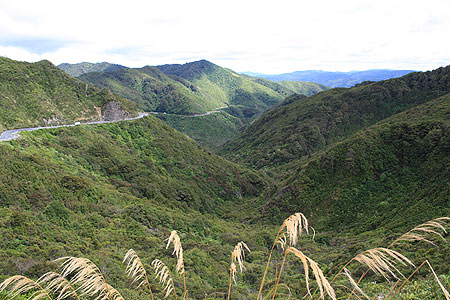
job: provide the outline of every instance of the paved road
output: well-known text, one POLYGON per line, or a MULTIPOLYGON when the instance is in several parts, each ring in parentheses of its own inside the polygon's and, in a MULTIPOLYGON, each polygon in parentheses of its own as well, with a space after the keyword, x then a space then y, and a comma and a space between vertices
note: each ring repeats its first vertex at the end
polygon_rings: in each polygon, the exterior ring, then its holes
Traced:
POLYGON ((227 108, 227 106, 223 106, 223 107, 216 108, 216 110, 205 112, 207 113, 191 114, 184 114, 186 115, 180 114, 176 114, 161 112, 150 112, 151 114, 160 115, 169 115, 183 117, 200 117, 209 115, 214 113, 218 113, 221 112, 220 109, 227 108))
POLYGON ((40 127, 28 128, 14 129, 5 131, 0 134, 0 141, 7 141, 15 139, 19 137, 19 133, 23 131, 33 131, 43 129, 57 128, 64 127, 71 127, 81 125, 100 124, 132 120, 139 119, 143 117, 148 115, 148 113, 139 113, 138 117, 131 118, 113 121, 98 121, 83 123, 75 125, 76 124, 62 125, 54 126, 40 127))

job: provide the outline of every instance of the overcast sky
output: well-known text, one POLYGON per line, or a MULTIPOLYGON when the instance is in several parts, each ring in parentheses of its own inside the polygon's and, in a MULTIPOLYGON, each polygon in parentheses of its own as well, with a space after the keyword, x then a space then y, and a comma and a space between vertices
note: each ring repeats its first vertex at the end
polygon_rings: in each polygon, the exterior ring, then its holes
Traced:
POLYGON ((303 70, 318 69, 336 71, 361 70, 379 68, 429 70, 450 64, 450 0, 350 0, 279 1, 213 0, 144 0, 98 1, 0 0, 0 55, 18 60, 33 61, 47 59, 54 63, 100 62, 105 61, 132 67, 173 63, 182 63, 202 59, 207 59, 219 65, 239 72, 250 71, 273 74, 303 70))

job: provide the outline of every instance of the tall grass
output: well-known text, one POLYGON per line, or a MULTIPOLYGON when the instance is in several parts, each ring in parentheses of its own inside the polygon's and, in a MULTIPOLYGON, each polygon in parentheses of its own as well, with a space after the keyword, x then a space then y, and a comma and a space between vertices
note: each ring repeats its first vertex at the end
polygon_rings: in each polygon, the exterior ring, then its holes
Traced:
MULTIPOLYGON (((392 248, 400 242, 418 242, 423 241, 433 245, 432 237, 436 236, 443 239, 450 221, 448 217, 439 218, 420 224, 393 241, 387 248, 379 247, 363 251, 345 263, 341 264, 341 268, 329 280, 315 260, 296 247, 299 236, 313 231, 304 215, 300 213, 296 213, 285 220, 280 226, 269 254, 268 259, 259 288, 257 300, 261 300, 265 281, 276 245, 280 245, 283 252, 283 259, 279 270, 275 277, 275 284, 263 299, 270 298, 274 299, 282 294, 277 294, 278 288, 282 286, 288 288, 290 298, 291 294, 289 287, 281 281, 282 275, 289 257, 293 256, 301 261, 306 288, 306 297, 323 299, 327 297, 334 300, 339 299, 336 295, 337 290, 346 295, 347 299, 354 297, 358 299, 371 299, 360 286, 361 281, 370 271, 388 280, 392 278, 397 279, 397 283, 392 287, 386 299, 391 300, 395 298, 411 278, 424 266, 428 266, 446 300, 450 300, 450 295, 438 277, 430 262, 426 260, 421 264, 406 278, 400 269, 415 267, 414 263, 404 255, 392 248), (358 263, 366 266, 367 270, 358 281, 354 280, 349 270, 349 266, 358 263), (342 277, 350 283, 350 288, 342 284, 342 280, 338 282, 338 277, 342 277), (311 274, 314 278, 315 288, 311 288, 311 274)), ((27 295, 27 299, 33 300, 44 299, 69 299, 124 300, 119 291, 110 285, 99 268, 90 259, 75 257, 62 257, 54 261, 61 263, 61 273, 48 272, 35 281, 21 275, 13 276, 0 283, 0 292, 8 291, 7 298, 13 298, 21 294, 27 295)), ((152 300, 154 298, 148 274, 138 254, 131 248, 125 255, 123 260, 126 274, 132 278, 137 288, 144 286, 148 288, 152 300)), ((154 274, 162 286, 165 298, 171 295, 177 300, 174 280, 168 266, 158 259, 153 259, 152 265, 154 274)), ((237 270, 244 271, 244 251, 251 251, 242 240, 234 248, 231 254, 227 299, 231 299, 231 290, 232 282, 236 282, 237 270)), ((172 244, 174 249, 172 253, 178 259, 174 270, 183 277, 184 299, 188 298, 181 240, 176 231, 172 231, 167 241, 166 249, 172 244)))

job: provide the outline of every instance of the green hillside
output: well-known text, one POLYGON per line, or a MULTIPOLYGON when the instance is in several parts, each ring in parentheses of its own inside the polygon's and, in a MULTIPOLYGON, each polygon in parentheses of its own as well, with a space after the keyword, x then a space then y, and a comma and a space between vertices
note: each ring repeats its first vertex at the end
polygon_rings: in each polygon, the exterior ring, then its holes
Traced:
MULTIPOLYGON (((369 128, 362 130, 341 142, 328 147, 324 150, 314 154, 311 160, 304 164, 297 164, 294 172, 280 184, 275 196, 268 207, 286 212, 301 209, 312 215, 320 213, 320 223, 323 228, 350 229, 360 232, 374 230, 381 227, 391 230, 407 225, 411 226, 421 220, 450 215, 450 206, 448 201, 450 192, 450 110, 450 93, 444 96, 393 116, 369 128)), ((267 215, 273 216, 273 211, 268 210, 267 215)))
POLYGON ((120 69, 124 69, 128 68, 121 65, 108 63, 107 62, 97 63, 82 62, 82 63, 73 64, 65 63, 58 65, 57 67, 64 71, 68 74, 74 77, 77 77, 87 73, 96 72, 110 72, 115 71, 120 69))
POLYGON ((323 91, 327 90, 331 89, 330 88, 324 85, 316 83, 311 82, 293 81, 281 81, 277 83, 291 90, 298 94, 307 96, 311 96, 323 91))
POLYGON ((48 61, 42 61, 35 63, 19 62, 0 56, 0 130, 16 128, 31 127, 46 125, 65 124, 88 120, 98 120, 100 115, 104 113, 108 102, 119 102, 122 109, 128 112, 130 116, 136 115, 136 107, 134 103, 112 94, 108 91, 84 83, 71 77, 56 67, 48 61))
POLYGON ((220 106, 242 106, 252 108, 256 114, 261 112, 283 99, 283 95, 272 89, 248 79, 246 76, 242 76, 228 69, 223 68, 205 60, 179 65, 167 65, 157 66, 161 71, 169 75, 180 77, 191 82, 196 86, 203 91, 210 97, 220 102, 220 106))
POLYGON ((84 81, 103 88, 107 88, 120 95, 135 102, 139 108, 145 111, 153 111, 180 114, 184 114, 203 113, 216 108, 223 104, 219 101, 209 97, 191 83, 181 78, 170 77, 159 70, 158 68, 149 66, 139 69, 123 69, 113 72, 89 73, 78 77, 84 81))
MULTIPOLYGON (((112 283, 124 290, 129 299, 138 299, 137 292, 127 292, 129 286, 120 262, 127 250, 132 247, 149 263, 156 257, 165 258, 169 250, 165 251, 162 241, 172 229, 180 230, 183 238, 192 296, 199 295, 226 284, 221 277, 227 277, 227 263, 223 264, 234 244, 240 240, 250 240, 251 227, 239 234, 243 225, 230 219, 235 219, 228 209, 242 202, 258 196, 266 184, 264 179, 256 173, 226 161, 203 149, 193 142, 152 116, 138 120, 100 125, 81 126, 23 133, 18 140, 0 143, 0 210, 2 217, 0 223, 0 234, 2 238, 0 250, 0 274, 11 274, 21 273, 35 278, 52 267, 47 261, 64 255, 87 256, 101 264, 112 283)), ((252 248, 264 246, 265 227, 257 226, 259 239, 248 242, 252 248)))
POLYGON ((221 153, 233 160, 258 168, 267 166, 272 167, 304 158, 329 145, 338 142, 364 128, 393 115, 436 98, 450 91, 450 66, 429 72, 421 73, 411 73, 403 77, 359 86, 348 89, 332 89, 307 98, 300 97, 296 101, 295 96, 290 98, 288 104, 278 106, 264 114, 257 121, 253 123, 239 136, 225 145, 221 153))
MULTIPOLYGON (((224 154, 253 168, 231 162, 210 152, 182 133, 173 129, 158 118, 213 147, 225 140, 208 138, 235 131, 258 114, 259 105, 250 107, 241 93, 239 101, 218 112, 198 117, 162 113, 137 120, 105 124, 48 129, 22 133, 20 138, 0 144, 0 282, 11 275, 20 274, 36 279, 45 272, 58 269, 52 260, 62 256, 86 257, 95 262, 108 281, 128 300, 151 299, 150 294, 126 277, 123 257, 130 247, 136 250, 149 274, 149 279, 157 299, 163 299, 165 291, 155 278, 150 262, 156 258, 163 260, 172 271, 178 297, 182 297, 183 277, 174 271, 176 264, 172 246, 166 249, 167 240, 172 230, 177 230, 181 238, 189 299, 222 299, 227 297, 231 253, 235 244, 243 240, 251 250, 244 259, 245 271, 237 274, 237 284, 232 285, 231 299, 257 299, 259 284, 277 232, 284 219, 296 212, 304 213, 315 230, 314 239, 310 234, 299 238, 297 249, 318 263, 317 268, 309 272, 311 293, 319 299, 319 290, 315 276, 319 267, 330 281, 341 265, 362 251, 376 247, 386 247, 396 238, 414 226, 437 217, 450 216, 450 67, 424 73, 413 73, 401 78, 375 83, 365 83, 350 89, 334 89, 309 97, 298 95, 289 96, 250 125, 244 134, 227 145, 224 154)), ((167 74, 154 67, 118 71, 135 83, 174 80, 198 95, 210 94, 213 85, 223 87, 223 98, 234 102, 232 86, 249 84, 207 62, 195 64, 165 66, 167 74), (205 72, 216 75, 205 78, 205 72)), ((304 263, 276 246, 262 295, 269 298, 286 257, 277 299, 301 299, 307 294, 304 263)), ((448 261, 450 235, 443 233, 443 239, 434 233, 434 244, 406 242, 392 248, 409 257, 417 266, 426 259, 431 262, 444 286, 449 289, 450 269, 448 261)), ((61 98, 70 103, 71 95, 77 95, 84 101, 93 98, 77 94, 78 86, 69 89, 64 80, 86 86, 45 62, 30 64, 8 61, 11 65, 29 68, 44 65, 42 73, 25 73, 42 87, 61 87, 61 98)), ((441 290, 429 270, 422 269, 395 299, 443 299, 441 290)), ((370 272, 360 285, 372 298, 387 295, 394 284, 370 272)), ((337 299, 347 299, 353 286, 341 275, 333 284, 337 299)), ((357 281, 368 267, 355 262, 347 267, 357 281)), ((10 90, 26 94, 26 90, 18 80, 7 84, 10 90)), ((107 97, 121 99, 108 91, 95 89, 100 102, 107 97)), ((16 116, 28 115, 27 106, 17 106, 16 116)), ((400 266, 398 270, 409 276, 415 267, 400 266)), ((47 101, 35 96, 36 106, 47 101)), ((7 299, 6 293, 0 293, 0 299, 7 299)))
POLYGON ((184 133, 206 148, 213 150, 217 150, 227 141, 239 133, 244 124, 240 119, 227 113, 223 110, 220 112, 198 117, 182 116, 171 114, 159 114, 155 116, 163 121, 170 126, 184 133))

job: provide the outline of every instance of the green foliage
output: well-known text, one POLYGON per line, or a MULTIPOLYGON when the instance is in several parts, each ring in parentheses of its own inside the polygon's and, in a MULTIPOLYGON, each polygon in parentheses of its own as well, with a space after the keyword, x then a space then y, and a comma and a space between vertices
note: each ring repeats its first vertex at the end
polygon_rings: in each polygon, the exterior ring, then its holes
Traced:
POLYGON ((64 71, 68 74, 74 77, 77 77, 87 73, 98 72, 112 72, 121 69, 126 69, 126 67, 117 64, 113 64, 105 62, 99 63, 95 63, 81 62, 83 63, 72 64, 64 63, 57 66, 59 68, 64 71))
POLYGON ((280 84, 263 79, 243 75, 239 75, 232 71, 218 66, 207 61, 203 60, 182 65, 165 65, 154 67, 149 66, 138 69, 121 69, 114 71, 91 73, 80 76, 81 80, 94 84, 102 88, 108 88, 120 95, 135 102, 140 109, 147 111, 165 112, 169 114, 186 115, 202 113, 225 107, 221 115, 203 117, 199 119, 171 116, 158 116, 170 125, 191 137, 202 145, 214 150, 235 135, 242 126, 249 123, 270 107, 279 102, 286 96, 296 93, 310 95, 327 88, 326 87, 311 83, 289 83, 293 90, 280 84))
POLYGON ((268 167, 278 167, 294 160, 298 160, 354 134, 359 130, 391 116, 436 98, 450 92, 450 67, 423 73, 412 73, 400 78, 370 84, 349 89, 332 89, 307 98, 300 97, 296 100, 291 98, 288 104, 279 106, 269 111, 251 125, 239 136, 225 145, 220 153, 228 158, 257 168, 268 167))
POLYGON ((47 61, 42 61, 35 63, 18 62, 4 57, 0 57, 0 130, 16 128, 33 127, 51 124, 68 124, 84 120, 97 120, 98 116, 95 107, 102 108, 108 101, 116 101, 120 103, 123 109, 135 114, 136 110, 134 103, 112 94, 108 91, 99 89, 71 77, 47 61))

